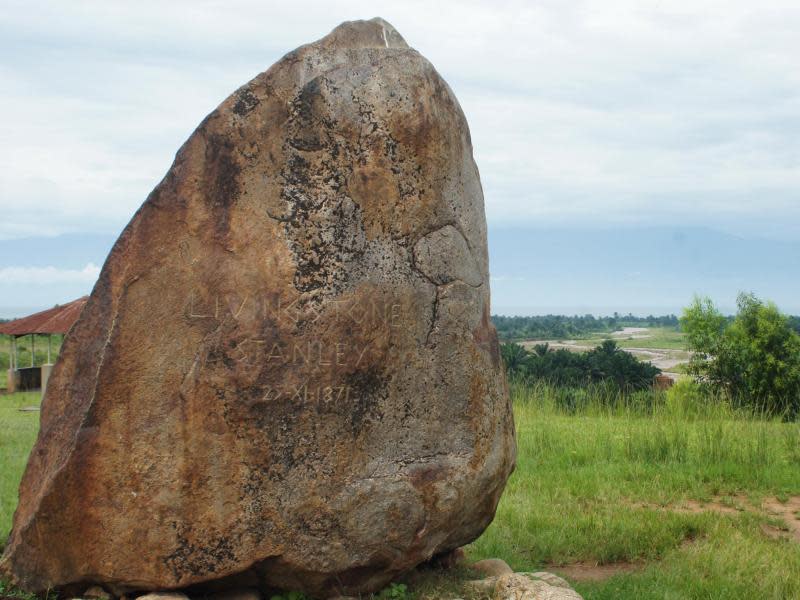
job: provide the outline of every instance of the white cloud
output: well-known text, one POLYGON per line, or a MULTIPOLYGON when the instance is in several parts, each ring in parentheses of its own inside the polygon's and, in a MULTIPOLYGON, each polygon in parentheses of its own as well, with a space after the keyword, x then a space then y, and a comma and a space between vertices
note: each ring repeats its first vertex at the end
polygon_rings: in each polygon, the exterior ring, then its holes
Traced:
POLYGON ((234 89, 298 45, 320 37, 342 20, 380 15, 392 22, 411 44, 428 57, 453 87, 467 114, 486 193, 488 218, 495 222, 611 224, 645 222, 711 225, 762 234, 782 230, 800 237, 800 175, 800 36, 800 8, 794 0, 775 0, 767 5, 741 0, 672 1, 632 0, 449 1, 368 2, 360 0, 278 3, 231 1, 53 2, 9 2, 0 17, 0 108, 5 116, 0 153, 0 237, 79 231, 118 232, 169 167, 175 151, 207 113, 234 89))
POLYGON ((83 269, 64 269, 51 266, 43 267, 35 267, 13 266, 0 268, 0 285, 11 286, 23 284, 44 286, 56 284, 93 284, 99 276, 100 268, 92 263, 88 263, 83 269))

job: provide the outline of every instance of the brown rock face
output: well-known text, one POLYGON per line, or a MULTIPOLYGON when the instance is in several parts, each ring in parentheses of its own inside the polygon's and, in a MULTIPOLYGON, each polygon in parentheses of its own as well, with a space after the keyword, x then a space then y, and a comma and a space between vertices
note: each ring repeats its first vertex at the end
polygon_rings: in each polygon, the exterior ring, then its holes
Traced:
POLYGON ((489 320, 489 286, 483 197, 465 118, 451 90, 433 68, 387 22, 376 20, 343 24, 322 40, 294 51, 232 95, 201 123, 117 242, 53 372, 42 408, 40 433, 21 485, 20 501, 1 567, 29 591, 99 584, 115 591, 172 589, 219 580, 296 589, 323 597, 375 590, 422 561, 470 542, 488 526, 515 459, 513 422, 495 332, 489 320))

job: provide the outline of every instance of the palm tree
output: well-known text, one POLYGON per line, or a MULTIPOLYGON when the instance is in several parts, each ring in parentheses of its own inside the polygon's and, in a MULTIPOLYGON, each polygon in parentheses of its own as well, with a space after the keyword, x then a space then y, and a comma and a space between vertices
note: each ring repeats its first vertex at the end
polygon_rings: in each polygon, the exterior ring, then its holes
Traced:
POLYGON ((507 370, 509 374, 520 374, 524 372, 529 353, 525 348, 518 344, 513 342, 509 342, 501 344, 501 355, 507 370))

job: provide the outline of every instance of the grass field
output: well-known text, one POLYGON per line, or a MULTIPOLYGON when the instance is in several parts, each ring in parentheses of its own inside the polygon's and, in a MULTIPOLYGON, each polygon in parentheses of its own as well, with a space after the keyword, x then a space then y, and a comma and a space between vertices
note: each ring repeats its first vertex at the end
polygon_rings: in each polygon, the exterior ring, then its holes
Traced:
POLYGON ((678 392, 671 394, 668 403, 653 414, 638 414, 590 406, 577 415, 562 415, 549 399, 547 387, 535 388, 513 388, 519 448, 518 466, 502 500, 495 522, 469 551, 474 558, 497 556, 505 559, 517 570, 548 568, 556 572, 581 574, 581 569, 559 569, 556 565, 612 565, 621 573, 604 581, 575 583, 586 599, 749 598, 800 599, 800 539, 791 539, 797 515, 785 515, 780 519, 759 508, 764 500, 774 498, 785 501, 800 494, 800 425, 747 418, 716 406, 704 411, 681 401, 678 392))
MULTIPOLYGON (((505 492, 495 520, 483 536, 467 549, 470 559, 501 557, 517 570, 548 570, 565 575, 586 599, 800 599, 800 516, 791 509, 800 493, 800 424, 763 420, 735 413, 721 405, 699 406, 686 397, 680 384, 653 411, 641 412, 589 403, 576 414, 565 414, 556 406, 552 388, 512 386, 519 446, 517 468, 505 492)), ((16 486, 35 434, 38 414, 18 412, 19 407, 38 403, 37 394, 17 394, 0 398, 0 540, 8 533, 16 495, 16 486)), ((448 572, 426 571, 408 578, 409 591, 418 598, 455 597, 478 600, 459 588, 464 580, 476 575, 462 569, 448 572)))
POLYGON ((581 345, 594 346, 601 344, 606 339, 614 339, 621 348, 636 348, 659 349, 681 350, 685 349, 685 334, 675 328, 663 327, 647 328, 646 333, 627 336, 619 335, 604 334, 600 336, 591 336, 588 338, 579 340, 581 345))
MULTIPOLYGON (((579 346, 594 347, 601 344, 606 339, 615 339, 619 346, 624 347, 681 350, 685 349, 685 334, 674 327, 642 327, 633 328, 644 330, 626 335, 624 331, 610 332, 597 332, 572 338, 579 346)), ((537 343, 542 341, 559 342, 565 342, 567 339, 539 338, 524 338, 521 342, 537 343)))
POLYGON ((33 445, 38 430, 39 412, 21 412, 19 408, 38 405, 40 401, 40 392, 11 394, 0 396, 0 544, 4 543, 10 529, 11 521, 16 504, 18 486, 29 453, 33 445))
POLYGON ((673 350, 682 350, 686 348, 685 334, 671 327, 647 327, 646 337, 628 336, 605 336, 601 338, 592 338, 591 341, 597 345, 603 343, 603 340, 610 338, 616 340, 620 348, 649 348, 673 350))

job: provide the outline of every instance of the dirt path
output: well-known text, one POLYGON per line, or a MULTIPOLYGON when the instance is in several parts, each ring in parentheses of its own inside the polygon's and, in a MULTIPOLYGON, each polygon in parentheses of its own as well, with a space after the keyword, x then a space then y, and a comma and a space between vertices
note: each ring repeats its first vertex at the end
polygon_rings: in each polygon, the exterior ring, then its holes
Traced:
POLYGON ((643 563, 620 562, 605 564, 599 564, 580 562, 567 565, 548 565, 544 568, 570 580, 580 582, 596 582, 605 580, 619 574, 632 572, 640 569, 647 565, 643 563))
MULTIPOLYGON (((687 500, 675 505, 660 505, 651 503, 633 502, 628 505, 632 508, 665 511, 686 514, 695 514, 712 513, 728 516, 737 516, 748 512, 768 517, 780 524, 763 523, 760 530, 771 539, 784 539, 800 544, 800 496, 789 497, 785 503, 774 497, 767 498, 758 506, 753 505, 746 496, 728 496, 714 498, 707 502, 687 500)), ((582 582, 593 582, 602 581, 619 574, 633 572, 646 567, 648 563, 622 562, 603 564, 581 562, 564 565, 551 564, 546 565, 546 569, 573 581, 582 582)), ((695 540, 686 540, 686 545, 691 545, 695 540)))
POLYGON ((785 503, 774 497, 767 498, 758 506, 753 505, 746 496, 732 496, 730 497, 717 497, 708 502, 701 502, 693 500, 688 500, 676 505, 663 506, 644 503, 634 503, 630 506, 637 508, 647 508, 687 514, 699 514, 709 512, 725 515, 739 515, 745 512, 749 512, 768 517, 778 521, 781 525, 762 524, 761 529, 769 537, 775 539, 781 538, 800 543, 800 496, 789 497, 785 503))

